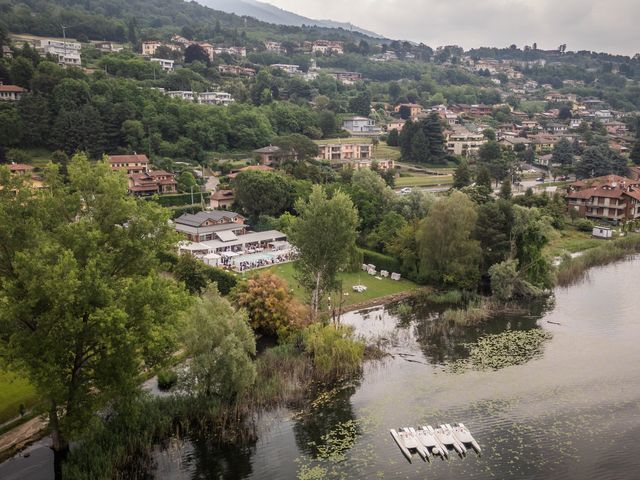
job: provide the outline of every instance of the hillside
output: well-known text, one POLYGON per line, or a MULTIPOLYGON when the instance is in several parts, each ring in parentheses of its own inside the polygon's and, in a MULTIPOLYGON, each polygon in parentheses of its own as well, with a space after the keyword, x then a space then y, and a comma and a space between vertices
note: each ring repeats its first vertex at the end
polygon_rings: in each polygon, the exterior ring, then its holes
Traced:
POLYGON ((282 25, 301 26, 305 25, 329 28, 341 28, 345 30, 361 33, 372 37, 382 38, 379 34, 369 31, 348 23, 329 20, 319 20, 313 19, 296 14, 264 2, 253 0, 199 0, 199 4, 218 10, 243 16, 250 16, 262 21, 282 25))

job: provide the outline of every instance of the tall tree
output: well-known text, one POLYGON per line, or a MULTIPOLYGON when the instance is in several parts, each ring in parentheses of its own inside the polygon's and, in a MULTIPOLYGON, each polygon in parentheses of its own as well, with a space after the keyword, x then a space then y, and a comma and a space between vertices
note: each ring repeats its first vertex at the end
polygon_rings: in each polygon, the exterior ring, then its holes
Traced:
POLYGON ((428 215, 421 223, 417 236, 421 275, 429 281, 438 285, 453 286, 470 290, 475 289, 479 280, 481 253, 479 242, 472 237, 477 218, 476 208, 473 202, 463 193, 455 191, 448 198, 441 200, 431 208, 428 215))
POLYGON ((310 294, 312 319, 316 317, 325 293, 336 288, 338 273, 346 268, 355 251, 355 243, 357 235, 358 213, 349 196, 338 190, 330 199, 322 186, 315 185, 308 201, 300 200, 295 204, 299 215, 291 228, 290 239, 299 251, 299 259, 296 264, 302 284, 310 294))
POLYGON ((349 110, 355 114, 363 116, 368 117, 371 112, 371 99, 370 95, 368 91, 364 91, 359 93, 354 97, 349 100, 349 110))
POLYGON ((208 66, 210 62, 209 56, 202 46, 194 43, 190 45, 185 49, 184 60, 186 64, 192 63, 198 61, 208 66))
POLYGON ((48 188, 36 192, 4 170, 0 173, 0 293, 0 348, 3 359, 29 379, 47 405, 55 453, 64 454, 68 447, 68 440, 86 428, 92 415, 113 400, 137 394, 139 377, 143 363, 148 369, 172 353, 174 335, 173 320, 185 302, 184 291, 173 282, 156 273, 158 254, 172 247, 177 237, 168 223, 169 213, 151 202, 140 202, 128 196, 125 178, 112 171, 105 161, 92 165, 84 155, 76 155, 69 164, 68 183, 64 183, 53 167, 47 169, 45 177, 48 188))
POLYGON ((394 128, 388 134, 386 142, 388 146, 392 146, 396 147, 399 146, 399 135, 398 130, 394 128))
POLYGON ((471 174, 467 160, 462 160, 454 172, 454 179, 453 188, 459 189, 467 186, 471 184, 471 174))
POLYGON ((572 145, 566 138, 562 138, 559 142, 555 144, 552 154, 552 163, 560 164, 563 166, 568 166, 572 165, 574 158, 574 154, 572 145))
POLYGON ((227 403, 231 403, 252 385, 256 377, 256 368, 252 358, 256 352, 255 337, 249 325, 246 312, 242 310, 236 311, 226 299, 222 298, 215 289, 209 289, 192 307, 185 316, 185 325, 182 335, 186 352, 190 359, 189 369, 186 374, 187 388, 192 394, 209 398, 218 398, 227 403))
POLYGON ((290 178, 275 172, 247 171, 239 173, 232 183, 236 194, 236 201, 243 213, 249 216, 251 222, 255 223, 260 215, 278 216, 293 207, 294 197, 294 190, 290 178))

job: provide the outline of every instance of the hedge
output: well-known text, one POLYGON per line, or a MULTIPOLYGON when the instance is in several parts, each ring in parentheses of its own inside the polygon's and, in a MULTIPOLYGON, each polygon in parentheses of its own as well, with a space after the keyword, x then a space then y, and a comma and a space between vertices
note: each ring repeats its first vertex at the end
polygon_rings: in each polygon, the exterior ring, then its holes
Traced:
POLYGON ((358 249, 363 255, 363 263, 367 264, 371 264, 375 265, 377 270, 386 270, 391 273, 394 272, 401 272, 402 267, 398 261, 394 258, 390 256, 386 255, 373 251, 365 249, 358 249))
POLYGON ((201 199, 201 194, 205 203, 209 203, 210 192, 193 192, 193 202, 191 192, 187 193, 174 194, 156 195, 145 198, 151 201, 154 201, 159 204, 166 207, 193 205, 194 202, 199 203, 201 199))
POLYGON ((223 295, 228 295, 231 290, 235 287, 238 281, 236 276, 229 272, 220 268, 206 266, 205 271, 210 281, 216 282, 219 292, 223 295))

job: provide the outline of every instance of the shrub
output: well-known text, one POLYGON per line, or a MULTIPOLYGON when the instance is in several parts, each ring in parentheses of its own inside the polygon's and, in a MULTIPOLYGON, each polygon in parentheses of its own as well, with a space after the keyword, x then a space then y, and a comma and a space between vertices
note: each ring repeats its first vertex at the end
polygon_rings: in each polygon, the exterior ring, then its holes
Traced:
POLYGON ((150 201, 153 201, 165 207, 184 206, 195 204, 199 204, 201 201, 201 196, 205 203, 209 202, 210 192, 193 192, 193 203, 191 193, 157 195, 146 198, 150 201))
POLYGON ((168 369, 164 369, 159 371, 157 375, 157 380, 158 388, 163 391, 169 390, 176 385, 178 378, 177 374, 175 371, 168 369))
POLYGON ((390 272, 401 272, 401 266, 396 258, 373 251, 364 249, 359 249, 363 256, 363 260, 362 263, 371 264, 375 265, 377 270, 386 270, 390 272))
POLYGON ((575 225, 578 230, 583 232, 587 232, 591 233, 594 226, 593 222, 587 219, 581 219, 576 222, 575 225))
POLYGON ((306 328, 303 333, 304 351, 311 356, 314 367, 314 374, 318 380, 328 382, 334 381, 345 375, 352 375, 359 372, 363 358, 365 346, 363 342, 354 338, 353 328, 343 325, 324 325, 320 323, 315 323, 306 328))

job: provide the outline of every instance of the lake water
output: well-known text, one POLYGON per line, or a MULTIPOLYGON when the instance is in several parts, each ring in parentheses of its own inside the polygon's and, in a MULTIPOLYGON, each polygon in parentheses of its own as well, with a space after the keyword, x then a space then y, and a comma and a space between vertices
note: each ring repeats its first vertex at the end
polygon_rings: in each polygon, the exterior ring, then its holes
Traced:
MULTIPOLYGON (((360 379, 340 389, 303 413, 284 409, 264 415, 258 422, 259 439, 255 445, 241 449, 218 449, 206 439, 177 443, 156 454, 157 470, 151 475, 161 479, 314 479, 318 478, 487 479, 587 479, 612 480, 640 478, 640 273, 640 258, 594 269, 583 283, 555 291, 553 299, 543 305, 535 305, 527 315, 504 316, 479 327, 464 328, 443 325, 435 311, 417 307, 411 312, 380 308, 346 314, 344 322, 354 325, 361 335, 387 339, 390 357, 367 365, 360 379), (389 434, 389 428, 460 422, 468 426, 483 449, 482 457, 470 452, 464 459, 454 455, 447 461, 435 460, 429 465, 415 456, 412 465, 405 460, 389 434), (473 344, 480 336, 512 330, 544 329, 553 335, 541 345, 539 355, 525 363, 491 371, 464 370, 457 373, 450 367, 468 355, 464 344, 473 344)), ((0 466, 0 475, 17 472, 4 464, 0 466)))

